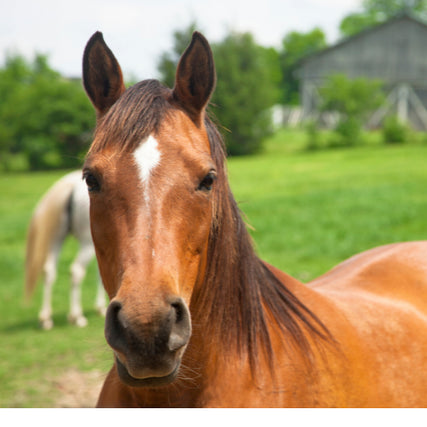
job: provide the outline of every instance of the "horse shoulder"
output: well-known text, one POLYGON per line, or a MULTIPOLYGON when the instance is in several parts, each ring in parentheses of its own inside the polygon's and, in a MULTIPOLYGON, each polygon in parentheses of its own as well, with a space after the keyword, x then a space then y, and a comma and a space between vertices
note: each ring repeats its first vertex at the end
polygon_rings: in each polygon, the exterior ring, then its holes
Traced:
POLYGON ((372 406, 425 406, 425 396, 427 392, 427 375, 414 368, 426 365, 427 361, 427 248, 427 242, 408 242, 379 247, 355 256, 336 267, 328 273, 308 284, 311 289, 326 298, 341 313, 341 317, 327 316, 321 318, 340 344, 346 359, 352 368, 348 373, 349 383, 358 384, 363 396, 371 396, 369 401, 372 406), (403 396, 401 390, 407 390, 403 396), (345 322, 341 323, 344 316, 345 322))

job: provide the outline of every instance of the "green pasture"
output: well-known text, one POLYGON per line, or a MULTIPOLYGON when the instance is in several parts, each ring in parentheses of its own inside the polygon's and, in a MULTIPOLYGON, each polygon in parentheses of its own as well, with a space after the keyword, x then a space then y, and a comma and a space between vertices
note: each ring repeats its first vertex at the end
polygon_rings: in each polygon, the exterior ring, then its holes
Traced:
MULTIPOLYGON (((309 281, 351 255, 372 247, 392 242, 427 239, 427 145, 419 142, 402 145, 385 146, 375 142, 359 147, 332 150, 304 151, 305 135, 295 131, 281 131, 268 141, 262 154, 252 157, 230 158, 228 166, 232 189, 250 225, 257 250, 264 259, 304 281, 309 281)), ((101 379, 111 366, 112 358, 103 336, 103 321, 94 312, 96 269, 93 263, 83 286, 84 309, 90 325, 82 329, 70 326, 66 322, 69 289, 68 268, 76 249, 76 243, 71 240, 67 242, 62 255, 53 302, 55 327, 50 331, 41 331, 38 326, 37 316, 41 301, 41 286, 28 305, 24 303, 23 292, 25 241, 27 227, 35 204, 48 187, 67 171, 2 174, 0 180, 0 407, 56 407, 64 387, 58 378, 70 370, 81 372, 95 372, 101 379)))

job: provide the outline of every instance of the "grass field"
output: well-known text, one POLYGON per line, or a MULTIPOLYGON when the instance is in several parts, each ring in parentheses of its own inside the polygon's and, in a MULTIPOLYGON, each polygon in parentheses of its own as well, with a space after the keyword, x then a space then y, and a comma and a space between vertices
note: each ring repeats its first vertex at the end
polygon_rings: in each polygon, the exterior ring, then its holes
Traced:
MULTIPOLYGON (((228 168, 233 191, 251 226, 257 250, 263 258, 304 281, 312 279, 353 254, 387 242, 427 239, 427 144, 411 144, 396 146, 382 146, 375 144, 354 148, 307 152, 300 149, 304 142, 304 135, 298 132, 282 131, 268 141, 264 153, 254 157, 230 159, 228 168)), ((47 407, 60 405, 64 384, 60 379, 68 372, 93 372, 101 379, 111 365, 112 358, 103 337, 103 320, 97 317, 92 307, 95 296, 95 264, 92 265, 83 286, 84 309, 89 321, 89 327, 79 329, 68 325, 66 321, 68 306, 68 267, 76 249, 76 242, 69 240, 63 252, 53 301, 55 328, 47 333, 38 329, 37 316, 41 300, 40 287, 28 306, 23 301, 24 256, 26 231, 32 210, 39 198, 52 183, 66 172, 58 171, 31 174, 4 174, 0 176, 0 407, 47 407)), ((76 396, 82 391, 76 386, 76 396)))

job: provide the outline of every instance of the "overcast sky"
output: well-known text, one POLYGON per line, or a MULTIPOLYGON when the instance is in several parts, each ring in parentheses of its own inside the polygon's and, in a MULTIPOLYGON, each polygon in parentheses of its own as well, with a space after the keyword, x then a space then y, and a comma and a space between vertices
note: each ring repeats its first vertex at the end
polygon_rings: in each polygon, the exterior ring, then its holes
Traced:
POLYGON ((171 49, 174 30, 186 28, 192 21, 196 21, 201 32, 212 42, 221 40, 228 30, 245 31, 251 32, 259 44, 278 48, 284 35, 293 30, 306 32, 317 26, 324 30, 329 44, 339 39, 339 23, 344 16, 360 9, 362 0, 154 0, 0 0, 0 62, 8 52, 22 54, 29 58, 36 52, 48 54, 50 66, 68 76, 76 77, 81 75, 81 59, 85 44, 92 34, 98 30, 103 32, 104 38, 118 59, 126 76, 133 76, 139 80, 157 77, 157 62, 160 54, 171 49))

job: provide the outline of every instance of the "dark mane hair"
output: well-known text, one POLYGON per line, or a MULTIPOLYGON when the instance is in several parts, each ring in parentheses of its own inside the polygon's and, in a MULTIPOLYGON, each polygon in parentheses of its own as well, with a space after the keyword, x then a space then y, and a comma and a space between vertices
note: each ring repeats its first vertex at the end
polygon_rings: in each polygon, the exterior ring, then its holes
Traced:
MULTIPOLYGON (((209 334, 212 338, 212 342, 225 342, 228 349, 247 355, 254 373, 262 348, 265 356, 273 369, 272 348, 269 326, 273 322, 303 353, 309 360, 311 351, 306 332, 326 340, 331 337, 325 326, 267 267, 265 263, 256 256, 251 239, 237 204, 229 187, 225 163, 226 158, 223 140, 216 127, 210 119, 206 116, 205 125, 209 139, 212 157, 216 165, 218 177, 213 194, 213 216, 209 241, 207 265, 203 286, 194 290, 190 306, 191 316, 198 320, 204 319, 205 326, 209 325, 209 334)), ((137 84, 126 91, 97 125, 95 142, 90 151, 98 151, 111 144, 125 151, 135 149, 142 140, 158 129, 163 119, 174 107, 168 101, 171 91, 155 80, 146 80, 137 84)))
POLYGON ((214 213, 208 249, 207 269, 203 286, 194 296, 191 306, 199 307, 209 319, 209 334, 216 333, 218 338, 235 350, 247 353, 254 374, 261 348, 273 369, 273 364, 271 340, 268 326, 272 318, 280 330, 300 349, 308 362, 312 353, 310 345, 301 325, 305 326, 309 334, 319 337, 326 341, 332 337, 327 329, 314 313, 307 308, 271 271, 255 252, 251 238, 228 183, 225 163, 226 157, 223 139, 212 121, 206 118, 205 123, 210 143, 212 156, 216 164, 218 176, 218 182, 214 196, 214 213))

